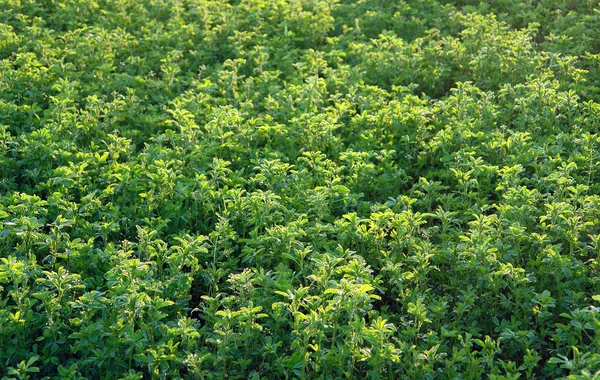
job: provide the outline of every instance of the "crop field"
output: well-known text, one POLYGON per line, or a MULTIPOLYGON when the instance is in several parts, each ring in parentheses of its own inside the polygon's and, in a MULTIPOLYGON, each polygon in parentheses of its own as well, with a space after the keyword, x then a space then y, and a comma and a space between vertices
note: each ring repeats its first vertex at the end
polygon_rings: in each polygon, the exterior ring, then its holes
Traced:
POLYGON ((591 379, 600 379, 600 2, 589 0, 0 0, 0 379, 591 379))

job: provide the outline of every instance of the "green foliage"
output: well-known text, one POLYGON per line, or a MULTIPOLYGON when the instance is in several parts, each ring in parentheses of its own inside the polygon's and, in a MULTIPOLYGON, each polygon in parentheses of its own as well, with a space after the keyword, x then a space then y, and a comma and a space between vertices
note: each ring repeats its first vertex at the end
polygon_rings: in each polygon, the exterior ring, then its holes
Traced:
POLYGON ((547 378, 596 379, 600 374, 600 39, 600 8, 595 1, 489 1, 259 0, 239 1, 187 0, 0 0, 0 379, 121 379, 166 378, 211 379, 468 378, 547 378))

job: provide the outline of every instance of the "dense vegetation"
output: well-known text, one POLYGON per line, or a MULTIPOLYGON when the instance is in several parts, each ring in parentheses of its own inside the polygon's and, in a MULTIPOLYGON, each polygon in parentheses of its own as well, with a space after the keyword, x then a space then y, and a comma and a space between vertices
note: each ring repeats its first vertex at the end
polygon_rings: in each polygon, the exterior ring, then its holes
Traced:
POLYGON ((600 378, 600 6, 596 0, 463 0, 243 0, 0 0, 0 378, 100 379, 185 378, 193 379, 380 378, 549 378, 596 379, 600 378))

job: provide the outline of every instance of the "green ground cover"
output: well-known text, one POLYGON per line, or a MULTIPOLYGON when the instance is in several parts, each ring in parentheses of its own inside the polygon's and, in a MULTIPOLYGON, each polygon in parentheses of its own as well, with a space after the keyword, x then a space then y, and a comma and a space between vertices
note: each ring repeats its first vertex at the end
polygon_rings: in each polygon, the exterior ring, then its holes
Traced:
POLYGON ((522 0, 457 1, 309 0, 0 0, 0 379, 128 379, 347 379, 459 379, 600 378, 600 6, 596 1, 522 0))

